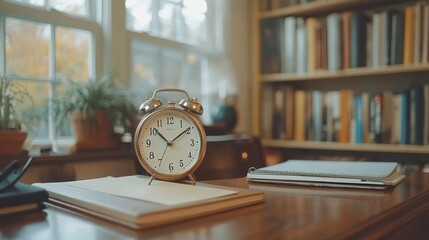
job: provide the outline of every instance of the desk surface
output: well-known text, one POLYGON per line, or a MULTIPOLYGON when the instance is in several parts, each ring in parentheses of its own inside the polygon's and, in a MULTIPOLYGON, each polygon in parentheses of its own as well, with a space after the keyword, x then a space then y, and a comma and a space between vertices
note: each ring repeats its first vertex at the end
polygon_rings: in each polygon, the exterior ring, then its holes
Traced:
POLYGON ((50 207, 41 212, 0 219, 0 239, 132 239, 136 238, 159 239, 316 239, 355 238, 377 238, 382 237, 415 239, 426 234, 429 223, 429 174, 412 173, 407 175, 406 180, 394 188, 386 191, 372 190, 352 190, 325 188, 283 186, 264 184, 248 184, 245 179, 217 180, 209 182, 221 185, 263 190, 265 199, 264 203, 170 225, 147 230, 136 231, 98 218, 77 214, 67 210, 50 207), (415 238, 409 238, 413 233, 415 238))

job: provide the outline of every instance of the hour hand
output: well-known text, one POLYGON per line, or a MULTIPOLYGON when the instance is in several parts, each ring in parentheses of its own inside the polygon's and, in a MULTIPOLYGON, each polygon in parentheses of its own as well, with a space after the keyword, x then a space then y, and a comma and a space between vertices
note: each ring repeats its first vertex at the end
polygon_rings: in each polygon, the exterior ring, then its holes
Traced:
POLYGON ((161 134, 162 133, 157 130, 159 129, 156 129, 157 132, 160 137, 168 144, 170 144, 170 141, 169 141, 161 134))

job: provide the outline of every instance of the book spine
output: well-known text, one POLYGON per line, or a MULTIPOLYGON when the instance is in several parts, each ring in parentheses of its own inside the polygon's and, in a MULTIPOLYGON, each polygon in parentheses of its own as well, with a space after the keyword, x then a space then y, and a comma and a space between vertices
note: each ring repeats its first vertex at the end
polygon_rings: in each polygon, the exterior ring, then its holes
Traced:
POLYGON ((332 13, 327 16, 327 23, 328 55, 328 70, 333 71, 338 70, 342 68, 341 57, 341 48, 342 50, 341 41, 341 15, 337 13, 332 13))
POLYGON ((414 8, 413 6, 409 6, 405 8, 405 12, 404 41, 404 45, 403 50, 404 48, 403 64, 409 64, 413 63, 414 57, 414 51, 413 47, 414 43, 414 8))
POLYGON ((355 12, 351 15, 350 24, 350 37, 351 41, 350 45, 351 51, 351 57, 350 62, 352 68, 360 67, 364 67, 366 64, 366 16, 361 13, 355 12))
POLYGON ((404 12, 403 10, 399 10, 392 13, 391 34, 391 45, 390 52, 391 64, 402 64, 403 62, 403 58, 404 36, 404 12))
POLYGON ((284 20, 284 25, 285 31, 284 29, 285 39, 285 60, 284 65, 285 71, 283 72, 293 73, 291 72, 296 72, 296 57, 297 53, 296 46, 296 27, 297 29, 296 22, 296 17, 286 17, 284 20))

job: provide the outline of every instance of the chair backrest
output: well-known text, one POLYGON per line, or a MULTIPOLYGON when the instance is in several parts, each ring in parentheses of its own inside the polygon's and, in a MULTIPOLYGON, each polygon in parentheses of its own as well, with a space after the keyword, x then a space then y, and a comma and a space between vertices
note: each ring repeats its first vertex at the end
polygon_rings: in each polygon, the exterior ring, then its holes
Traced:
MULTIPOLYGON (((254 167, 259 168, 265 166, 265 161, 263 149, 259 138, 246 134, 229 134, 227 135, 207 136, 207 148, 205 158, 199 167, 195 172, 195 176, 198 181, 205 180, 221 179, 242 177, 246 176, 247 172, 250 167, 254 167)), ((136 172, 139 174, 146 174, 136 157, 135 162, 136 172)))
POLYGON ((265 166, 265 161, 263 149, 259 138, 246 134, 231 134, 227 135, 207 136, 207 147, 205 159, 195 173, 197 180, 204 180, 221 179, 241 177, 246 176, 247 172, 250 167, 254 167, 259 168, 265 166))

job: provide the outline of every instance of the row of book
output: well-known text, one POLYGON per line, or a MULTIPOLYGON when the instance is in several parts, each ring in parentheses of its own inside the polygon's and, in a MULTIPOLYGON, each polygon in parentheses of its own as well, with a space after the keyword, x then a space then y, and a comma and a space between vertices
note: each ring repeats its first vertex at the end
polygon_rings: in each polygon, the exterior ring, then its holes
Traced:
POLYGON ((300 17, 290 16, 283 18, 265 19, 261 20, 261 73, 298 73, 313 72, 319 70, 337 71, 342 69, 364 67, 377 67, 398 64, 425 64, 429 62, 429 3, 418 2, 403 8, 386 10, 374 12, 367 12, 349 11, 337 13, 332 13, 324 17, 300 17))
POLYGON ((262 0, 261 3, 261 7, 262 11, 267 11, 271 10, 276 9, 293 6, 296 5, 304 4, 312 2, 325 2, 329 0, 262 0))
POLYGON ((264 87, 262 95, 263 99, 262 104, 263 113, 262 126, 262 134, 263 138, 305 141, 329 141, 347 143, 375 143, 429 145, 429 84, 410 87, 401 92, 384 91, 375 93, 363 92, 358 93, 349 89, 345 89, 330 91, 308 90, 295 89, 291 86, 280 86, 268 85, 264 87))

